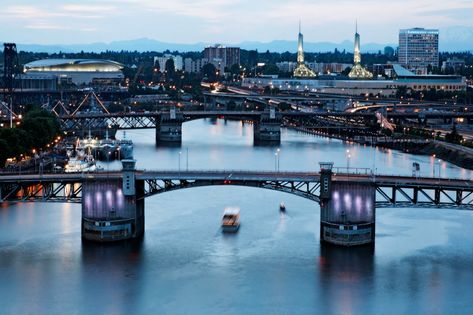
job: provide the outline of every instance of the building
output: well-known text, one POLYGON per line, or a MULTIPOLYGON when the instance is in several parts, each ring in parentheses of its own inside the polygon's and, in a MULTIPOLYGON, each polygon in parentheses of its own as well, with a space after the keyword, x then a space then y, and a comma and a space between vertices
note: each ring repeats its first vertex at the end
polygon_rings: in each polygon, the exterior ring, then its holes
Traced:
POLYGON ((21 91, 54 91, 58 90, 58 83, 59 79, 57 75, 46 73, 37 73, 32 72, 20 74, 15 77, 15 89, 21 91))
POLYGON ((216 45, 214 46, 206 47, 203 52, 205 60, 206 58, 210 64, 211 62, 217 69, 221 69, 225 70, 225 68, 229 69, 232 65, 240 65, 240 48, 236 47, 227 47, 220 45, 216 45))
POLYGON ((174 65, 175 70, 183 70, 184 66, 183 60, 182 56, 178 55, 164 54, 164 56, 160 57, 154 57, 154 63, 155 65, 159 65, 159 70, 160 72, 164 72, 166 63, 169 59, 173 59, 174 65))
POLYGON ((373 76, 373 74, 365 69, 361 64, 361 57, 360 36, 357 31, 357 24, 356 26, 355 36, 354 43, 354 62, 353 67, 348 75, 350 79, 371 79, 373 76))
POLYGON ((198 59, 194 60, 190 58, 185 58, 184 63, 184 71, 190 73, 200 73, 202 70, 203 66, 207 64, 208 62, 208 60, 204 58, 202 59, 198 59))
POLYGON ((86 85, 100 82, 102 84, 109 84, 121 82, 124 78, 122 71, 123 65, 114 61, 95 59, 45 59, 31 62, 24 66, 24 72, 27 74, 39 73, 46 74, 51 74, 57 76, 60 82, 69 82, 78 85, 86 85))
POLYGON ((412 28, 414 29, 401 29, 399 33, 399 43, 398 60, 400 64, 409 69, 414 71, 419 74, 427 74, 429 66, 434 67, 439 67, 439 31, 436 29, 412 28))
POLYGON ((465 67, 465 60, 456 58, 451 58, 453 59, 446 59, 448 60, 442 62, 442 64, 441 68, 442 72, 458 73, 464 69, 465 67))
POLYGON ((395 64, 391 66, 390 70, 394 72, 392 79, 364 80, 352 80, 332 78, 311 79, 305 78, 278 78, 248 77, 243 79, 242 83, 242 87, 262 90, 266 87, 276 87, 282 91, 309 92, 332 93, 356 96, 363 95, 379 95, 389 97, 395 96, 396 92, 399 87, 405 87, 413 91, 436 90, 442 90, 452 92, 465 90, 467 86, 465 78, 461 76, 451 75, 417 75, 407 70, 399 65, 395 64))
POLYGON ((297 65, 297 63, 296 62, 288 61, 283 61, 285 62, 280 62, 276 63, 276 65, 278 68, 280 72, 289 73, 293 73, 297 65))
POLYGON ((323 74, 341 73, 347 69, 352 67, 352 64, 338 63, 319 63, 313 62, 315 63, 308 63, 309 68, 316 72, 316 73, 323 74))
POLYGON ((299 22, 298 46, 297 53, 297 64, 295 69, 293 73, 294 77, 302 77, 300 78, 306 77, 304 78, 316 77, 316 76, 315 72, 310 69, 305 63, 304 57, 303 42, 303 36, 301 32, 301 26, 299 22))

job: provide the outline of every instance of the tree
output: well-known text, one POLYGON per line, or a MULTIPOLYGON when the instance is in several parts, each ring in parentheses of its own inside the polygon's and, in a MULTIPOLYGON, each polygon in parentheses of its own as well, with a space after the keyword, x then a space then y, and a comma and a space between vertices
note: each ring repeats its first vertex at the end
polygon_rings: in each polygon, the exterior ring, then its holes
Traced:
POLYGON ((165 66, 166 76, 167 80, 172 80, 174 77, 175 73, 175 69, 174 60, 171 58, 166 61, 165 66))
POLYGON ((209 82, 216 82, 217 80, 217 76, 216 72, 217 72, 216 68, 213 64, 209 63, 207 63, 207 64, 203 66, 201 71, 202 71, 203 76, 206 77, 209 82))
POLYGON ((230 72, 234 75, 239 75, 240 73, 240 66, 237 64, 233 64, 230 69, 230 72))

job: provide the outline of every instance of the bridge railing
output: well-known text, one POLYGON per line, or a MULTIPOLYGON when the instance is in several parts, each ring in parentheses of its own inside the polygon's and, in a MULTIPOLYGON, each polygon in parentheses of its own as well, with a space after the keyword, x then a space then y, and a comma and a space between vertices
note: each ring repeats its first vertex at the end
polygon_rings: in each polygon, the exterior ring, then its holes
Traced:
POLYGON ((334 167, 333 169, 332 167, 332 172, 336 174, 338 173, 341 174, 347 174, 366 175, 374 175, 373 170, 370 168, 347 167, 346 167, 334 167))

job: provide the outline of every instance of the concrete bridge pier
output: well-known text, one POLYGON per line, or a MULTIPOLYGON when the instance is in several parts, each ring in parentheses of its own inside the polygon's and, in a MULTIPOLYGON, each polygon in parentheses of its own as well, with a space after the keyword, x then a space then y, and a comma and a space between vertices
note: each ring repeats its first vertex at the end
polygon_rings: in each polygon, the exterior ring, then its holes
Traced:
POLYGON ((374 244, 375 238, 375 187, 369 182, 365 183, 350 181, 340 181, 332 182, 331 163, 321 163, 321 190, 320 199, 321 215, 320 238, 321 242, 337 245, 346 246, 357 246, 361 245, 374 244))
POLYGON ((100 242, 120 241, 130 239, 142 237, 144 233, 144 198, 140 198, 144 192, 144 182, 135 180, 135 160, 122 160, 123 167, 122 178, 98 179, 90 179, 83 182, 82 197, 82 238, 86 240, 100 242))
POLYGON ((272 142, 279 143, 281 139, 281 117, 276 114, 275 108, 270 108, 269 112, 264 112, 261 116, 260 120, 255 122, 253 126, 254 128, 254 139, 255 143, 268 142, 272 142))
POLYGON ((180 143, 182 140, 182 124, 184 120, 182 113, 178 112, 177 113, 175 109, 171 109, 169 113, 163 114, 162 113, 161 118, 159 121, 159 125, 156 126, 156 143, 164 142, 165 143, 180 143))

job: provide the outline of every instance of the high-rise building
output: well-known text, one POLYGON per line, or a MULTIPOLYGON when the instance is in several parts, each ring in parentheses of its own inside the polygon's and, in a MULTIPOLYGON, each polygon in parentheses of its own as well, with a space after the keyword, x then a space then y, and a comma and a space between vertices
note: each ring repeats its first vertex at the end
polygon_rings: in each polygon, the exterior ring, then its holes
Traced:
POLYGON ((439 30, 435 29, 413 28, 411 29, 401 29, 399 33, 399 45, 398 60, 400 64, 420 74, 426 74, 429 66, 435 67, 439 67, 439 30))
POLYGON ((211 63, 216 64, 218 59, 218 63, 224 68, 229 68, 234 65, 240 65, 240 48, 236 47, 227 47, 220 45, 213 46, 207 47, 204 49, 204 58, 208 60, 211 63))

